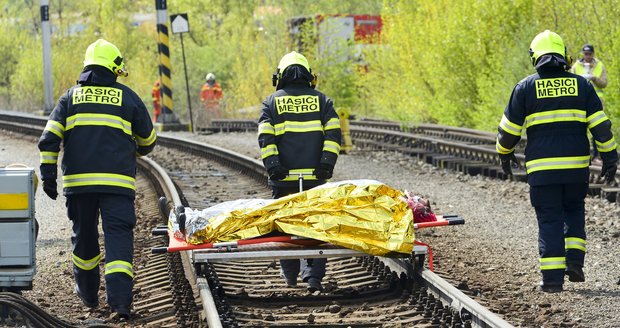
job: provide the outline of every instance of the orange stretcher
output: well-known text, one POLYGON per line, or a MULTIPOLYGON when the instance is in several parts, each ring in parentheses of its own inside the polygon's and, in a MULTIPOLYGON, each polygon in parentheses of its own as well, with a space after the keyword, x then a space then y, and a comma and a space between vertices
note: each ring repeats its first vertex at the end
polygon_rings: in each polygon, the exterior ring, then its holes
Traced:
MULTIPOLYGON (((168 235, 169 242, 167 246, 152 248, 152 253, 158 254, 192 250, 193 251, 205 251, 205 253, 238 253, 243 251, 256 249, 258 245, 263 244, 263 246, 278 246, 279 249, 287 248, 291 248, 296 250, 291 258, 298 258, 301 254, 305 257, 323 257, 349 255, 360 253, 362 255, 366 255, 365 253, 352 250, 346 252, 338 251, 337 252, 331 251, 336 249, 343 250, 344 248, 313 239, 290 235, 262 237, 226 242, 207 243, 195 245, 189 244, 184 240, 176 237, 171 229, 167 225, 153 229, 153 235, 168 235), (303 249, 314 250, 310 252, 304 252, 303 249), (316 249, 317 254, 313 254, 316 249)), ((414 229, 419 229, 443 226, 464 224, 464 219, 455 215, 437 215, 437 221, 414 223, 414 229)), ((243 256, 237 256, 238 259, 243 256)))

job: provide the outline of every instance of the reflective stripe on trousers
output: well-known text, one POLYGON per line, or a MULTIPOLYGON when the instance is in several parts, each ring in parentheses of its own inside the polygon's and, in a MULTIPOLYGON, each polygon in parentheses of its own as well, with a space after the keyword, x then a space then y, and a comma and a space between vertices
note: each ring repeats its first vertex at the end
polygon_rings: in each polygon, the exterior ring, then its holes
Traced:
POLYGON ((110 194, 79 194, 67 196, 68 217, 73 221, 72 241, 74 258, 74 274, 76 282, 82 295, 90 300, 96 298, 99 288, 100 271, 98 265, 92 266, 93 260, 100 254, 98 227, 100 213, 104 234, 106 269, 105 279, 108 304, 113 308, 120 306, 130 306, 132 300, 133 274, 131 267, 133 256, 133 229, 136 222, 134 204, 134 199, 130 196, 110 194), (75 258, 85 260, 86 267, 83 262, 78 261, 79 267, 75 262, 75 258), (110 263, 115 270, 107 269, 110 263))
POLYGON ((530 196, 531 202, 535 209, 538 221, 539 235, 539 249, 541 270, 543 277, 543 282, 554 284, 563 283, 566 264, 571 263, 583 266, 585 255, 585 212, 584 201, 588 187, 588 183, 576 183, 574 184, 563 184, 536 186, 530 186, 530 196), (583 251, 579 245, 573 242, 577 240, 583 240, 583 251))

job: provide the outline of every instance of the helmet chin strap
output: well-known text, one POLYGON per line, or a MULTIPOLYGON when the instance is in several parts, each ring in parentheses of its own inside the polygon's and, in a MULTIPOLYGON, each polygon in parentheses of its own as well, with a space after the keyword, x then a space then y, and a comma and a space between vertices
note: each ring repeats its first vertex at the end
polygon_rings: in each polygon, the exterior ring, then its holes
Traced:
POLYGON ((275 87, 277 86, 278 81, 280 77, 280 71, 278 67, 273 75, 272 73, 272 86, 275 87))

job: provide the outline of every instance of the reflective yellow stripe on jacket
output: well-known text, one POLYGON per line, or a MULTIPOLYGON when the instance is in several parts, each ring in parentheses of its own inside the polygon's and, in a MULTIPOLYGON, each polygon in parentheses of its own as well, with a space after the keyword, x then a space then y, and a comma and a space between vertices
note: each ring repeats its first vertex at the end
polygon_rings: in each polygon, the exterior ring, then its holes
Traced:
POLYGON ((118 261, 113 261, 109 263, 106 263, 105 270, 105 275, 116 273, 124 273, 128 275, 133 278, 134 276, 133 267, 131 263, 125 261, 117 260, 118 261))
POLYGON ((589 167, 590 159, 590 155, 586 156, 562 157, 557 157, 543 158, 532 160, 526 162, 526 170, 527 174, 539 171, 546 170, 569 169, 574 169, 585 168, 589 167))
POLYGON ((156 134, 155 129, 152 129, 151 134, 146 138, 142 138, 139 136, 138 135, 134 135, 135 138, 137 142, 138 146, 142 146, 144 147, 149 146, 155 142, 156 138, 156 134))
POLYGON ((587 117, 588 127, 588 129, 591 129, 595 127, 608 119, 606 115, 603 111, 598 111, 587 117))
POLYGON ((135 190, 135 179, 132 177, 118 174, 104 173, 82 173, 84 174, 63 175, 63 184, 65 188, 81 186, 102 185, 121 187, 127 188, 135 190))
POLYGON ((59 138, 63 139, 64 135, 65 127, 59 122, 51 120, 48 120, 46 124, 45 131, 48 131, 58 136, 59 138))
POLYGON ((508 149, 504 147, 500 144, 499 139, 496 139, 496 152, 500 154, 510 154, 516 147, 516 146, 510 149, 508 149))
POLYGON ((339 129, 340 127, 340 122, 338 118, 332 118, 324 125, 324 129, 325 131, 333 129, 339 129))
POLYGON ((501 129, 502 129, 508 133, 509 133, 516 136, 521 136, 522 126, 514 123, 509 120, 505 115, 503 115, 499 125, 501 129))
POLYGON ((267 157, 275 155, 279 155, 279 153, 276 145, 274 144, 270 144, 265 147, 261 148, 261 159, 267 158, 267 157))
POLYGON ((275 131, 274 126, 267 122, 263 122, 258 125, 258 134, 270 134, 275 135, 275 131))
POLYGON ((40 163, 43 164, 57 164, 59 152, 40 151, 40 163))
POLYGON ((327 140, 324 141, 323 151, 328 151, 337 154, 339 154, 340 150, 341 147, 339 143, 333 141, 327 140))
POLYGON ((614 138, 611 138, 611 139, 605 142, 600 142, 595 140, 596 146, 598 151, 601 152, 609 152, 615 150, 617 147, 617 145, 614 138))
POLYGON ((278 136, 288 132, 293 132, 302 133, 304 132, 323 131, 323 127, 320 120, 313 120, 304 122, 296 121, 286 121, 282 123, 274 125, 275 131, 275 135, 278 136))
POLYGON ((536 125, 549 123, 564 122, 586 122, 586 110, 568 109, 563 109, 561 110, 556 110, 540 112, 528 115, 525 119, 525 124, 526 128, 536 125))
POLYGON ((74 115, 67 118, 67 125, 66 130, 70 130, 76 126, 106 126, 119 129, 125 133, 131 136, 132 134, 132 126, 131 122, 125 120, 118 116, 105 114, 100 114, 84 113, 74 115))
POLYGON ((540 269, 541 271, 545 270, 564 269, 566 268, 566 261, 565 257, 549 257, 547 258, 540 258, 540 269))

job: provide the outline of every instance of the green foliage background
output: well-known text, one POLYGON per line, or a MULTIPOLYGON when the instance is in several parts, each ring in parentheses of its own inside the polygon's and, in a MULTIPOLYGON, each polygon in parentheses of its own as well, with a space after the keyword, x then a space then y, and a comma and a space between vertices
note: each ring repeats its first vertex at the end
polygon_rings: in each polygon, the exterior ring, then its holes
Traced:
MULTIPOLYGON (((188 70, 189 92, 194 113, 201 110, 198 94, 207 72, 214 72, 225 92, 224 105, 225 117, 256 118, 256 106, 272 91, 271 76, 281 56, 292 49, 307 54, 314 71, 320 74, 319 89, 333 98, 338 108, 349 108, 356 116, 400 120, 404 122, 431 122, 494 131, 514 85, 521 79, 534 72, 527 54, 531 39, 546 28, 562 35, 572 57, 579 58, 579 50, 584 43, 592 43, 596 49, 596 56, 604 62, 608 71, 609 84, 605 92, 606 111, 618 128, 620 108, 620 60, 615 54, 620 53, 620 31, 618 27, 620 0, 565 1, 551 0, 461 0, 420 1, 416 0, 329 0, 307 1, 283 0, 169 0, 167 14, 188 13, 191 32, 183 36, 188 70), (381 14, 385 22, 380 45, 367 48, 364 54, 368 69, 362 71, 354 63, 316 57, 316 49, 295 49, 290 38, 286 21, 295 16, 316 14, 381 14)), ((82 1, 50 0, 50 14, 54 30, 52 36, 54 99, 74 83, 82 68, 83 54, 88 44, 101 37, 115 43, 124 55, 130 73, 129 78, 119 80, 135 89, 150 108, 150 89, 158 74, 157 38, 154 0, 104 0, 82 1)), ((43 108, 43 82, 39 0, 0 0, 0 53, 3 59, 0 69, 0 108, 38 113, 43 108)), ((188 121, 188 107, 179 34, 170 34, 174 111, 183 120, 188 121)))

